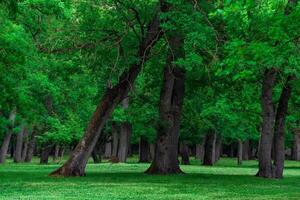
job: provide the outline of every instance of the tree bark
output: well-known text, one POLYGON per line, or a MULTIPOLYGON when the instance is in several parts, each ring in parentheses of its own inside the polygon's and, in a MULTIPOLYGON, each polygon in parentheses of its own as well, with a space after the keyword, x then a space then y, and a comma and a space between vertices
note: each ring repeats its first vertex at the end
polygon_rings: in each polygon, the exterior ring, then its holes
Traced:
POLYGON ((217 135, 215 147, 215 162, 217 162, 220 158, 220 156, 222 152, 221 153, 222 149, 222 139, 221 137, 217 135))
POLYGON ((105 146, 104 158, 110 158, 112 155, 112 147, 111 136, 109 139, 109 142, 106 143, 105 146))
POLYGON ((157 136, 155 150, 155 155, 150 168, 145 172, 151 174, 171 174, 182 173, 179 166, 178 157, 178 146, 179 138, 180 120, 182 107, 184 96, 184 78, 185 72, 175 66, 173 62, 177 59, 183 57, 183 41, 182 37, 175 34, 168 38, 168 42, 170 47, 164 72, 163 85, 161 90, 159 106, 160 123, 157 129, 157 136))
POLYGON ((23 141, 25 129, 24 125, 23 124, 20 131, 17 135, 16 140, 16 145, 14 153, 14 162, 16 163, 20 163, 22 160, 22 155, 23 145, 23 141))
POLYGON ((29 141, 28 146, 27 153, 25 158, 25 162, 31 162, 33 155, 35 147, 35 139, 37 132, 36 128, 34 127, 29 141))
POLYGON ((212 166, 215 162, 215 151, 216 137, 216 133, 212 132, 213 133, 208 133, 205 138, 204 152, 203 165, 210 166, 212 166))
POLYGON ((273 131, 274 117, 275 115, 274 110, 274 106, 272 101, 274 84, 275 84, 276 74, 277 74, 275 69, 267 69, 264 74, 262 88, 262 96, 261 103, 263 120, 262 127, 262 131, 260 140, 259 155, 259 170, 256 176, 267 178, 272 178, 274 173, 272 165, 271 153, 272 149, 273 141, 273 131))
POLYGON ((243 149, 242 154, 242 160, 249 160, 249 140, 247 140, 243 142, 243 144, 242 151, 243 149))
POLYGON ((146 138, 144 137, 146 136, 142 136, 140 137, 139 146, 139 162, 142 163, 146 163, 150 162, 151 158, 150 160, 150 146, 146 138))
POLYGON ((115 161, 119 162, 118 159, 117 155, 118 157, 119 142, 119 135, 117 129, 116 122, 112 122, 112 134, 113 142, 112 140, 113 144, 112 153, 111 160, 115 162, 117 162, 115 161))
POLYGON ((238 140, 238 146, 237 161, 238 165, 242 165, 243 157, 243 142, 240 140, 238 140))
POLYGON ((10 114, 9 117, 9 123, 8 130, 3 140, 0 151, 0 164, 5 163, 8 150, 11 138, 13 132, 12 128, 13 129, 16 116, 16 109, 13 109, 10 114))
MULTIPOLYGON (((156 14, 148 26, 147 32, 143 37, 141 41, 137 55, 138 61, 132 65, 128 72, 122 75, 118 84, 110 89, 110 88, 107 89, 91 119, 85 132, 84 135, 75 149, 72 153, 70 157, 64 165, 50 174, 54 176, 84 176, 87 162, 96 143, 97 142, 104 125, 116 106, 123 98, 127 96, 130 90, 144 63, 148 60, 150 51, 151 49, 159 39, 161 36, 160 20, 158 14, 156 14)), ((164 4, 160 8, 167 9, 164 4)), ((161 3, 165 3, 162 0, 161 3)))
POLYGON ((127 157, 128 153, 129 145, 130 145, 131 131, 131 124, 128 122, 123 122, 121 125, 121 131, 119 143, 118 156, 119 162, 126 162, 127 157))
POLYGON ((188 145, 186 141, 184 141, 180 143, 180 154, 182 159, 181 163, 184 165, 190 165, 189 153, 189 149, 188 145))
POLYGON ((59 159, 59 148, 60 150, 59 145, 56 144, 54 147, 53 161, 53 162, 57 162, 59 159))
POLYGON ((28 130, 25 129, 23 137, 23 143, 22 156, 21 155, 22 159, 21 157, 22 162, 24 162, 27 154, 28 148, 28 130))
POLYGON ((204 153, 204 144, 205 140, 204 138, 201 144, 196 144, 196 159, 201 160, 199 161, 203 161, 204 153))
POLYGON ((154 160, 155 154, 155 144, 152 144, 151 142, 150 147, 150 155, 152 162, 154 160))
POLYGON ((280 97, 276 115, 274 134, 274 154, 274 161, 275 177, 273 178, 281 178, 283 177, 283 173, 285 154, 284 142, 285 130, 285 122, 287 114, 288 108, 288 104, 291 94, 292 89, 290 85, 290 82, 292 78, 291 76, 288 76, 287 80, 282 90, 281 96, 280 97))
POLYGON ((300 161, 300 129, 294 129, 294 137, 292 151, 292 159, 296 161, 300 161))
POLYGON ((51 145, 47 145, 43 148, 42 149, 40 156, 40 164, 48 164, 49 156, 52 150, 53 149, 51 145))

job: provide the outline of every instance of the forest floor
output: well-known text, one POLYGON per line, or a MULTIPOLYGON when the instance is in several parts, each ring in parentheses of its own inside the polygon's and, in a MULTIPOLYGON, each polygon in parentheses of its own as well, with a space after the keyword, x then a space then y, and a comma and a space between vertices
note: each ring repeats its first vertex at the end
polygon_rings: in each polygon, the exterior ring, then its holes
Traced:
POLYGON ((199 166, 198 162, 193 160, 191 166, 180 166, 186 174, 169 176, 149 175, 143 173, 150 164, 137 164, 135 158, 131 158, 128 164, 112 164, 108 163, 96 164, 89 164, 87 168, 87 176, 79 178, 54 178, 48 177, 49 173, 58 167, 58 164, 40 165, 36 162, 31 164, 14 164, 9 161, 7 164, 0 166, 0 199, 50 199, 54 200, 63 199, 101 199, 106 200, 121 199, 146 200, 167 199, 171 200, 208 199, 293 199, 300 199, 300 162, 286 161, 285 178, 281 180, 267 180, 253 176, 257 171, 257 161, 244 161, 243 166, 237 166, 235 159, 221 159, 214 167, 209 167, 199 166))

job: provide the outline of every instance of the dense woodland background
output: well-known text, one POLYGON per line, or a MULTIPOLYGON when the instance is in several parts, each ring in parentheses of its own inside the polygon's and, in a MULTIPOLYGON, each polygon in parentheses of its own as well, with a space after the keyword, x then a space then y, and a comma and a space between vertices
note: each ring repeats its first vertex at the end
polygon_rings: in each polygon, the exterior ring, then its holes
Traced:
POLYGON ((58 163, 64 154, 69 158, 52 176, 83 176, 89 157, 93 158, 95 162, 100 162, 102 157, 113 162, 126 162, 127 157, 133 154, 139 154, 139 161, 152 163, 146 172, 150 174, 167 174, 182 173, 179 163, 189 165, 189 156, 195 156, 205 165, 213 165, 222 157, 237 157, 237 163, 241 165, 243 160, 258 159, 259 163, 257 176, 267 178, 282 178, 285 159, 300 160, 300 101, 299 96, 300 56, 299 52, 300 32, 300 5, 297 0, 117 0, 1 0, 0 7, 0 141, 1 146, 0 163, 4 163, 10 155, 16 163, 30 162, 33 156, 40 156, 40 162, 46 164, 50 155, 58 163))

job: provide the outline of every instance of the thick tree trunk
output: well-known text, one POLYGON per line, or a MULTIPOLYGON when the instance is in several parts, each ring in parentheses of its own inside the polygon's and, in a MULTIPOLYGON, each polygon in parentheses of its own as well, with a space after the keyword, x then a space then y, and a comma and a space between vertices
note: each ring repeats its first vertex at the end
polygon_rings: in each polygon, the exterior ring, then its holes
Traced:
POLYGON ((119 162, 126 162, 127 157, 128 153, 129 145, 130 145, 131 131, 131 125, 132 124, 125 122, 121 124, 121 131, 119 144, 118 155, 119 162))
POLYGON ((300 129, 294 129, 294 137, 292 151, 292 160, 299 161, 300 161, 300 129))
POLYGON ((204 151, 204 144, 205 140, 204 138, 201 144, 196 144, 196 157, 195 155, 196 159, 197 159, 201 161, 203 161, 204 151))
POLYGON ((274 174, 274 171, 272 165, 271 153, 272 149, 273 141, 273 132, 274 116, 275 116, 272 99, 273 95, 273 89, 276 77, 276 70, 274 69, 269 69, 265 71, 263 80, 262 89, 262 117, 263 115, 262 131, 260 140, 259 155, 258 154, 259 160, 259 170, 257 174, 257 176, 267 178, 272 178, 274 174))
POLYGON ((10 125, 8 126, 8 130, 3 140, 0 151, 0 164, 5 163, 8 150, 11 138, 13 132, 12 128, 13 129, 16 116, 16 109, 12 110, 9 117, 9 121, 10 125))
POLYGON ((213 133, 208 133, 205 138, 204 152, 203 165, 210 166, 212 166, 215 162, 215 151, 216 137, 216 133, 212 132, 213 133))
POLYGON ((45 146, 42 150, 40 156, 40 164, 48 164, 49 156, 53 148, 51 145, 47 145, 49 146, 45 146))
POLYGON ((112 140, 113 138, 112 143, 113 145, 112 150, 112 154, 111 158, 110 158, 112 162, 120 162, 118 161, 118 157, 119 141, 119 135, 117 129, 116 122, 112 122, 112 140))
POLYGON ((221 153, 222 149, 222 139, 221 137, 217 135, 215 147, 215 162, 217 162, 220 158, 220 156, 222 152, 221 153))
POLYGON ((33 155, 35 147, 35 139, 37 132, 36 128, 34 127, 29 141, 28 146, 27 153, 25 158, 25 162, 31 162, 33 155))
POLYGON ((180 120, 182 107, 184 96, 184 76, 185 72, 177 68, 174 64, 175 59, 182 58, 183 56, 183 41, 182 37, 174 34, 168 38, 170 47, 166 65, 164 69, 164 74, 163 85, 161 90, 159 106, 160 121, 160 125, 157 129, 157 136, 155 150, 155 156, 150 168, 145 172, 151 174, 171 174, 182 173, 179 167, 178 156, 178 146, 179 138, 180 120))
POLYGON ((22 160, 22 156, 23 144, 23 140, 24 136, 25 128, 23 125, 20 131, 17 135, 16 140, 16 145, 14 153, 14 162, 16 163, 20 163, 22 160))
POLYGON ((150 160, 150 146, 147 140, 144 136, 142 136, 140 137, 139 146, 139 162, 142 163, 146 163, 150 162, 151 158, 150 160))
POLYGON ((182 159, 181 163, 184 165, 190 165, 189 153, 189 149, 188 145, 186 141, 184 141, 180 143, 180 154, 182 159))
MULTIPOLYGON (((128 72, 123 74, 120 79, 119 83, 111 89, 107 89, 99 104, 90 121, 84 135, 66 163, 61 167, 50 174, 54 176, 85 176, 85 168, 88 160, 97 142, 104 125, 118 103, 125 98, 132 87, 136 78, 140 72, 141 68, 145 62, 149 58, 149 54, 151 49, 159 39, 161 35, 160 20, 158 14, 156 14, 148 26, 146 34, 142 38, 137 55, 137 62, 132 65, 128 72)), ((163 0, 161 0, 162 7, 161 5, 162 10, 168 9, 168 6, 165 5, 163 0)))
POLYGON ((292 89, 290 85, 290 82, 292 78, 293 77, 289 76, 282 90, 281 96, 280 97, 276 115, 274 134, 274 161, 275 177, 273 178, 281 178, 283 177, 283 173, 285 154, 284 142, 285 130, 285 122, 287 114, 288 108, 288 103, 291 95, 291 91, 292 89))
POLYGON ((243 144, 242 151, 243 149, 242 154, 242 160, 249 160, 249 140, 247 140, 243 142, 243 144))
POLYGON ((240 140, 238 140, 238 146, 237 161, 238 165, 242 165, 243 157, 243 142, 240 140))
POLYGON ((152 162, 154 160, 155 154, 155 144, 152 144, 151 142, 150 147, 150 155, 152 162))

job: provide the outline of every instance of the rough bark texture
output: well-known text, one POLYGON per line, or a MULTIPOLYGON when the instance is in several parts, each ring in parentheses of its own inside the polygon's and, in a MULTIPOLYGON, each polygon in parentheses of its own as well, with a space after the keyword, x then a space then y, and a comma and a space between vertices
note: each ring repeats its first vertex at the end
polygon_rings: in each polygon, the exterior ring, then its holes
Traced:
POLYGON ((37 129, 34 127, 29 141, 28 146, 27 153, 25 158, 25 162, 31 162, 33 155, 35 147, 35 138, 37 134, 37 129))
POLYGON ((243 157, 243 142, 240 140, 238 140, 238 146, 237 161, 238 165, 242 165, 243 157))
POLYGON ((187 141, 184 141, 180 143, 180 153, 182 160, 181 159, 181 164, 186 165, 190 165, 189 152, 189 147, 187 141))
POLYGON ((17 134, 16 139, 16 144, 14 154, 14 162, 17 163, 18 163, 22 162, 22 156, 23 144, 23 140, 24 136, 25 128, 23 125, 19 133, 17 134))
POLYGON ((215 151, 216 137, 216 133, 212 132, 213 133, 208 133, 205 138, 204 152, 203 165, 210 166, 212 166, 215 162, 215 151))
POLYGON ((53 147, 50 145, 49 146, 45 146, 42 150, 40 156, 40 164, 48 164, 49 156, 51 152, 53 147))
POLYGON ((12 130, 13 129, 16 116, 16 111, 15 109, 11 111, 9 118, 9 125, 8 130, 3 140, 0 151, 0 164, 3 163, 5 163, 8 150, 12 134, 13 133, 12 130))
POLYGON ((141 136, 140 138, 139 145, 139 162, 142 163, 147 163, 151 161, 150 154, 150 144, 148 142, 146 137, 145 136, 141 136))
POLYGON ((289 76, 282 90, 281 96, 280 97, 276 115, 274 134, 274 164, 274 169, 275 171, 274 178, 281 178, 283 177, 283 173, 285 154, 284 142, 285 130, 285 122, 287 114, 288 108, 288 103, 291 95, 291 91, 292 89, 290 85, 290 82, 292 77, 289 76))
POLYGON ((292 160, 300 161, 300 129, 296 129, 295 128, 294 133, 293 147, 292 150, 292 160))
POLYGON ((275 114, 274 111, 274 106, 272 100, 273 93, 273 89, 276 77, 276 69, 267 69, 264 74, 262 86, 262 97, 261 101, 263 122, 262 125, 262 131, 260 140, 259 153, 258 158, 259 156, 259 170, 256 176, 267 178, 272 178, 274 173, 272 165, 271 153, 272 149, 273 139, 273 127, 275 114))
MULTIPOLYGON (((148 25, 146 33, 142 38, 137 55, 137 62, 131 66, 128 72, 124 73, 121 77, 118 84, 111 88, 112 89, 108 88, 105 93, 95 111, 88 125, 82 138, 72 153, 70 157, 64 165, 50 174, 54 176, 85 176, 85 168, 88 160, 93 150, 102 130, 104 125, 118 103, 125 98, 132 87, 136 78, 138 75, 145 61, 149 58, 149 54, 151 49, 162 35, 161 32, 159 16, 156 14, 148 25)), ((167 9, 167 5, 161 5, 162 10, 167 9)), ((165 3, 162 0, 161 3, 165 3)))
POLYGON ((157 136, 155 150, 155 155, 150 168, 145 172, 151 174, 171 174, 182 173, 179 167, 178 156, 178 148, 179 136, 180 120, 183 101, 184 95, 184 76, 185 72, 177 68, 174 64, 175 59, 182 58, 184 53, 182 52, 183 46, 183 41, 181 37, 174 34, 168 38, 170 47, 170 50, 167 59, 166 65, 164 71, 163 85, 161 90, 159 106, 160 123, 157 129, 157 136))

